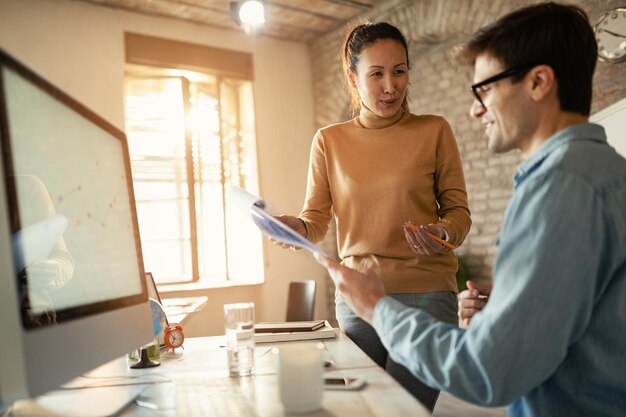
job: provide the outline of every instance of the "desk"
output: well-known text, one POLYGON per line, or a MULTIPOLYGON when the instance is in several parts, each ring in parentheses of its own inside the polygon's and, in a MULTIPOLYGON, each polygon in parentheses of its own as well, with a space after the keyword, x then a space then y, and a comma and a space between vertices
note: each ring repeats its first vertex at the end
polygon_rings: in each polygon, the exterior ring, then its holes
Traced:
MULTIPOLYGON (((325 391, 323 401, 323 409, 315 413, 305 414, 311 417, 328 416, 376 417, 429 416, 429 412, 394 380, 368 357, 343 333, 338 332, 338 338, 321 340, 326 350, 326 358, 334 361, 334 366, 328 369, 327 376, 362 376, 369 382, 365 389, 355 392, 325 391)), ((178 378, 197 378, 228 377, 225 348, 220 347, 224 342, 224 337, 186 339, 184 352, 169 352, 162 356, 162 366, 146 372, 166 376, 174 380, 178 378)), ((250 378, 234 378, 247 399, 252 403, 259 417, 276 417, 285 415, 278 394, 277 379, 271 347, 278 344, 258 344, 255 350, 256 362, 256 375, 250 378)), ((160 416, 175 416, 175 410, 157 412, 134 405, 121 415, 125 417, 160 416)), ((158 384, 163 395, 173 395, 171 383, 158 384)), ((306 342, 282 342, 291 344, 298 343, 311 343, 306 342)))
MULTIPOLYGON (((72 387, 88 386, 92 387, 143 382, 152 382, 140 398, 149 402, 156 399, 162 409, 156 410, 132 404, 119 415, 125 417, 176 417, 173 380, 189 379, 228 378, 228 374, 224 336, 186 339, 184 350, 163 352, 161 356, 161 366, 149 369, 132 370, 127 367, 125 359, 121 358, 96 369, 67 385, 72 387)), ((358 376, 366 379, 368 384, 362 391, 324 391, 323 407, 320 411, 302 415, 308 417, 414 417, 430 416, 429 412, 382 369, 377 366, 346 336, 338 331, 338 338, 321 340, 325 347, 325 359, 334 360, 334 365, 327 369, 325 376, 358 376)), ((271 348, 281 343, 257 344, 255 351, 256 373, 253 377, 231 378, 234 389, 239 389, 260 417, 280 417, 285 415, 279 399, 277 376, 271 348)), ((311 343, 311 341, 291 341, 284 344, 311 343)))

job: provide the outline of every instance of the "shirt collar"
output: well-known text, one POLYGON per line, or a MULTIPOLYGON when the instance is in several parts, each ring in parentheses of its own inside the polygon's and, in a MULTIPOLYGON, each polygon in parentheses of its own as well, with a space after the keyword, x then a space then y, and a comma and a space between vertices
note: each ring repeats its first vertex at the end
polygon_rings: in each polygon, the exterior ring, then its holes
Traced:
POLYGON ((561 147, 575 140, 588 140, 607 143, 606 135, 603 127, 599 125, 590 123, 583 123, 569 126, 559 131, 545 141, 533 155, 519 165, 514 175, 514 182, 516 187, 535 170, 539 167, 546 157, 561 147))

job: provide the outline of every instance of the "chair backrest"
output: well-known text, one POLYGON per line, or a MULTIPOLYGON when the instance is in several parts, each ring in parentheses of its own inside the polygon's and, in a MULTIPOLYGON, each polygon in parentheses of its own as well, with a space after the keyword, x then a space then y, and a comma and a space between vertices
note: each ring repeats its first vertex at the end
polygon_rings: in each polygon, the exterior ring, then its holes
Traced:
POLYGON ((289 286, 287 312, 286 317, 286 321, 308 321, 313 320, 315 299, 316 283, 314 280, 306 280, 302 281, 292 281, 289 286))

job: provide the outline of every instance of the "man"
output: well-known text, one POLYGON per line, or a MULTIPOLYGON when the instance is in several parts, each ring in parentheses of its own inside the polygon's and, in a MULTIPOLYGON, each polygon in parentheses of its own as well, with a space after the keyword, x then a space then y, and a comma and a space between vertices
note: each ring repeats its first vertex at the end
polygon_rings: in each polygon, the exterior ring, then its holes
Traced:
MULTIPOLYGON (((372 273, 362 274, 326 258, 316 257, 328 269, 339 291, 356 313, 373 325, 393 359, 407 367, 427 384, 474 403, 490 406, 509 405, 510 416, 623 416, 626 411, 626 161, 607 144, 603 128, 587 123, 592 95, 592 78, 596 60, 596 43, 586 15, 580 8, 550 3, 535 5, 514 11, 476 33, 462 52, 474 65, 474 98, 470 113, 484 123, 489 149, 497 153, 520 149, 524 158, 514 176, 515 189, 504 218, 499 239, 499 251, 493 267, 493 288, 487 301, 479 297, 477 288, 465 294, 460 314, 472 322, 466 330, 436 320, 420 310, 407 308, 385 295, 381 280, 372 273)), ((416 246, 421 241, 418 230, 408 240, 416 246)))

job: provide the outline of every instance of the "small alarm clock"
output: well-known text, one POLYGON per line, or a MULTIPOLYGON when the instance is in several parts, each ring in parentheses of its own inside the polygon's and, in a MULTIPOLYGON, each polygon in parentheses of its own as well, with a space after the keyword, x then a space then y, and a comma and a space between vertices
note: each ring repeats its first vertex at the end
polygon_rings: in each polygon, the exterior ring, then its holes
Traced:
POLYGON ((177 323, 173 323, 164 328, 164 343, 167 348, 175 349, 182 346, 185 337, 183 331, 183 329, 181 325, 177 323))

